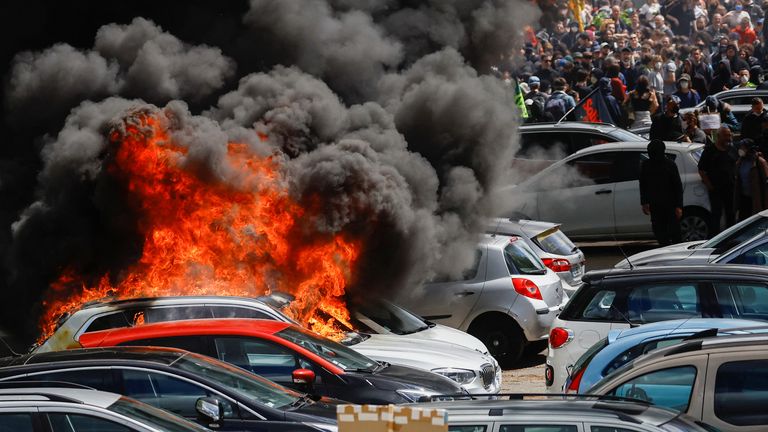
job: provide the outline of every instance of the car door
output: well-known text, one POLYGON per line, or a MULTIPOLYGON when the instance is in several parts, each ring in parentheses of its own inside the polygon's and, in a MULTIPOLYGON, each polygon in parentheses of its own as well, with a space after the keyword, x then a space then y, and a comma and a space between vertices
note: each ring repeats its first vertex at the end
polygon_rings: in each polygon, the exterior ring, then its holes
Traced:
POLYGON ((760 282, 740 281, 718 281, 713 284, 719 308, 723 317, 728 318, 755 319, 768 321, 768 285, 760 282))
POLYGON ((99 413, 95 413, 77 412, 82 410, 76 408, 67 412, 62 412, 62 408, 56 408, 44 407, 40 409, 42 415, 47 418, 43 422, 48 424, 51 432, 144 432, 145 428, 137 429, 120 424, 114 420, 105 418, 99 413))
MULTIPOLYGON (((37 409, 30 407, 14 407, 6 408, 0 407, 0 432, 36 432, 35 424, 39 422, 36 416, 37 409)), ((37 431, 43 431, 38 424, 37 431)))
POLYGON ((620 235, 633 235, 645 236, 652 233, 650 217, 643 213, 640 200, 639 179, 641 164, 649 158, 647 152, 633 150, 623 152, 617 160, 618 167, 618 176, 614 191, 614 208, 616 227, 616 233, 620 235))
POLYGON ((768 351, 757 349, 747 351, 710 354, 707 372, 707 384, 705 388, 702 421, 723 430, 736 430, 748 432, 757 431, 764 431, 768 429, 768 412, 765 407, 768 406, 768 351))
POLYGON ((496 421, 496 432, 584 432, 582 423, 575 419, 571 421, 541 419, 536 421, 526 421, 522 420, 514 421, 496 421))
POLYGON ((619 158, 622 152, 610 151, 584 155, 571 160, 556 168, 538 185, 537 204, 540 219, 560 223, 564 232, 571 236, 611 235, 615 233, 614 198, 614 190, 619 158))
POLYGON ((460 278, 456 280, 449 278, 437 278, 411 293, 405 293, 400 300, 408 309, 427 320, 459 329, 466 322, 468 316, 480 298, 484 287, 487 272, 488 252, 487 246, 483 245, 476 252, 474 264, 462 273, 460 278))

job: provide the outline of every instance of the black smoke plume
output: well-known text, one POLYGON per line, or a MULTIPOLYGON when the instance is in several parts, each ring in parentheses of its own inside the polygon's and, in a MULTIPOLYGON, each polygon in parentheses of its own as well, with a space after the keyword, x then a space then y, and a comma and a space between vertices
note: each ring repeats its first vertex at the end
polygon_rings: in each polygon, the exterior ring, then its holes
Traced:
MULTIPOLYGON (((173 138, 182 141, 210 181, 229 181, 221 162, 227 141, 247 142, 259 153, 281 157, 292 195, 300 204, 322 196, 322 212, 301 224, 305 233, 349 233, 366 240, 351 290, 388 296, 405 289, 413 289, 433 275, 458 275, 474 256, 473 247, 489 216, 495 215, 493 193, 516 148, 516 115, 503 83, 487 74, 489 66, 518 45, 522 26, 535 20, 535 12, 527 2, 492 0, 438 1, 252 0, 236 21, 230 16, 210 17, 212 30, 207 39, 188 31, 189 43, 165 30, 165 22, 139 18, 100 26, 87 48, 61 42, 40 50, 27 50, 16 55, 6 78, 5 120, 28 132, 38 124, 57 126, 28 140, 37 155, 35 193, 14 211, 3 248, 3 287, 15 301, 5 305, 4 321, 33 336, 38 303, 50 283, 67 266, 88 275, 116 274, 142 254, 134 216, 123 198, 127 192, 105 172, 109 127, 133 110, 155 105, 179 120, 173 138)), ((0 192, 8 194, 13 176, 0 177, 0 192)))

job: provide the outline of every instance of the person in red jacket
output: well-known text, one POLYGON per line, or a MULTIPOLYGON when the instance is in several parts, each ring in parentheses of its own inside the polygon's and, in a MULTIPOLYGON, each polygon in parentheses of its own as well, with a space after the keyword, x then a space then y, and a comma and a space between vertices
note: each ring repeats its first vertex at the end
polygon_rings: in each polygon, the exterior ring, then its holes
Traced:
POLYGON ((756 34, 754 30, 751 25, 750 19, 746 17, 741 19, 741 24, 735 28, 735 32, 739 34, 740 39, 739 40, 739 45, 746 44, 753 44, 757 38, 756 34))

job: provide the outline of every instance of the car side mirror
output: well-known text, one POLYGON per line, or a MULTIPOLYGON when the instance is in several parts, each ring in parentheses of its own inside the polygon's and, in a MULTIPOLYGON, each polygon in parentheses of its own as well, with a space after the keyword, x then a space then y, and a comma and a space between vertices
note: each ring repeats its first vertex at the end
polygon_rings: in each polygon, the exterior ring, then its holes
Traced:
POLYGON ((314 371, 307 369, 297 369, 292 372, 292 379, 294 384, 306 386, 312 386, 316 378, 314 371))
POLYGON ((224 409, 221 401, 212 397, 204 397, 197 399, 195 407, 199 421, 209 428, 214 429, 221 427, 223 420, 223 415, 224 409))

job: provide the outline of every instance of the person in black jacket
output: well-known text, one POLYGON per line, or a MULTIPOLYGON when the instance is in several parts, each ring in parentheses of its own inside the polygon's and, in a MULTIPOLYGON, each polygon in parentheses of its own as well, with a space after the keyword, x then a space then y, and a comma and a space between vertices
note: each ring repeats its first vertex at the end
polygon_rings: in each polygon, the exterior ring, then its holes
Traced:
POLYGON ((737 152, 732 143, 732 133, 728 127, 722 126, 718 131, 717 139, 714 146, 705 146, 698 164, 699 174, 709 193, 712 220, 710 226, 713 235, 718 233, 721 228, 721 217, 725 214, 726 228, 732 226, 735 220, 734 203, 735 166, 738 158, 737 152))
POLYGON ((768 119, 768 112, 765 111, 763 102, 761 98, 756 97, 751 100, 751 111, 743 118, 741 126, 741 138, 753 140, 754 144, 758 146, 762 152, 765 152, 768 148, 765 147, 763 137, 763 125, 768 119))
POLYGON ((652 118, 652 122, 649 134, 652 140, 679 141, 685 137, 681 118, 679 114, 680 108, 679 104, 681 100, 676 96, 672 95, 668 99, 664 112, 658 114, 652 118))
POLYGON ((640 174, 640 195, 643 214, 651 216, 652 230, 659 244, 663 246, 681 242, 681 237, 679 221, 682 217, 683 199, 683 189, 678 169, 675 162, 665 156, 665 143, 657 138, 650 141, 647 148, 649 159, 642 162, 640 174))

